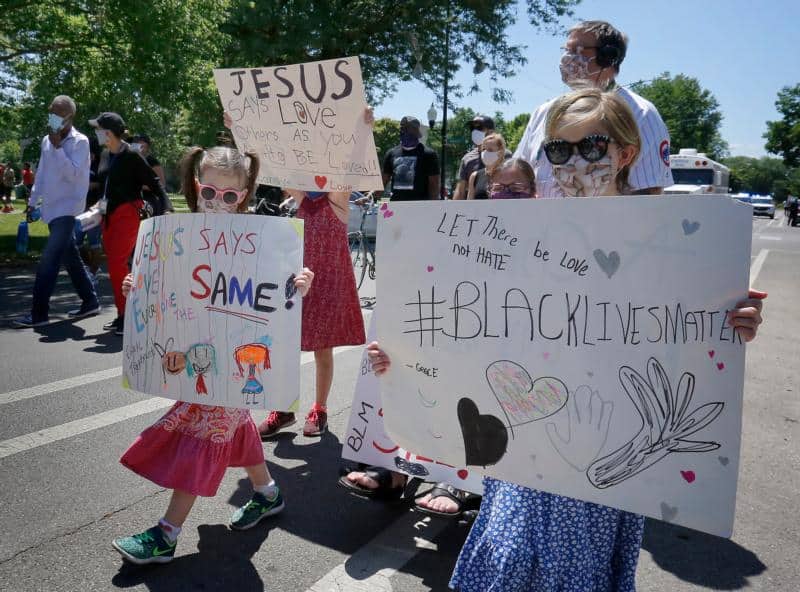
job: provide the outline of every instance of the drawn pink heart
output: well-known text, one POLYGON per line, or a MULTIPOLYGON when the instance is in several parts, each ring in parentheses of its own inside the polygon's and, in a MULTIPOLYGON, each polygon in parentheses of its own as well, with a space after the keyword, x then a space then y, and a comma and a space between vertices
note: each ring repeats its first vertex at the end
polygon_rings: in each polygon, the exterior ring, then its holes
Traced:
POLYGON ((394 212, 390 210, 388 210, 383 213, 384 218, 389 218, 393 216, 394 212))
POLYGON ((325 185, 327 181, 327 177, 325 176, 315 176, 314 180, 316 184, 320 189, 324 188, 325 185))
POLYGON ((696 478, 695 472, 690 470, 688 471, 680 471, 681 475, 687 482, 691 484, 696 478))
POLYGON ((709 350, 708 353, 709 357, 713 359, 715 354, 715 350, 709 350))
POLYGON ((381 205, 380 210, 383 211, 384 211, 388 209, 388 203, 385 202, 381 205))
POLYGON ((469 473, 466 469, 462 469, 458 471, 457 470, 457 475, 460 479, 464 480, 468 477, 469 473))
POLYGON ((718 362, 717 365, 718 370, 723 371, 725 367, 725 364, 722 362, 718 362))
POLYGON ((430 265, 428 265, 427 268, 427 272, 432 272, 434 269, 434 267, 430 265))
POLYGON ((548 352, 544 352, 542 355, 542 356, 544 360, 548 360, 550 353, 548 352))

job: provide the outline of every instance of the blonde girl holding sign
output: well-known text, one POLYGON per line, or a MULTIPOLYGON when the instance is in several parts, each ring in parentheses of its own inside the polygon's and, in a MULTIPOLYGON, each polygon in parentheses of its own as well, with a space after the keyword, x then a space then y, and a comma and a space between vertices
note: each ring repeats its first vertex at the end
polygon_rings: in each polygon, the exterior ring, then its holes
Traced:
MULTIPOLYGON (((631 592, 635 590, 635 575, 644 527, 642 516, 600 505, 531 489, 507 482, 487 477, 483 480, 485 491, 479 514, 461 552, 449 585, 458 592, 587 592, 631 592)), ((632 193, 626 178, 641 149, 639 132, 629 106, 615 93, 590 89, 571 93, 556 100, 549 112, 543 149, 553 168, 559 190, 564 197, 600 197, 632 193)), ((761 319, 763 292, 751 291, 749 297, 730 312, 727 321, 745 341, 751 341, 756 335, 761 319)), ((382 374, 390 368, 390 360, 374 341, 368 348, 375 373, 382 374)))
MULTIPOLYGON (((244 467, 255 491, 249 502, 233 514, 229 527, 238 530, 250 529, 265 518, 281 511, 284 506, 283 496, 267 470, 260 436, 249 410, 197 404, 178 401, 165 415, 140 435, 122 456, 121 463, 138 474, 159 485, 173 490, 166 512, 156 525, 141 533, 116 539, 111 545, 127 560, 135 564, 166 563, 173 559, 178 536, 197 496, 214 497, 227 467, 244 467)), ((183 186, 188 206, 192 212, 211 213, 245 213, 249 198, 253 194, 259 163, 256 154, 243 154, 232 148, 218 147, 205 150, 196 146, 188 152, 183 161, 183 186)), ((184 368, 192 354, 169 352, 163 358, 165 369, 171 371, 184 368)), ((295 278, 295 286, 304 297, 313 282, 313 273, 305 267, 295 278)), ((129 274, 122 285, 127 295, 131 291, 133 277, 129 274)))

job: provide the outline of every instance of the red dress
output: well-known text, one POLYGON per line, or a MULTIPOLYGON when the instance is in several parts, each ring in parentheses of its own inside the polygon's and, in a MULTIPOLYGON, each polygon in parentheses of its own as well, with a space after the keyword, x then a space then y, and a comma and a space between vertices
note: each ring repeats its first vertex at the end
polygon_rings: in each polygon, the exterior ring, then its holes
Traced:
POLYGON ((334 212, 327 196, 322 196, 316 199, 304 198, 296 216, 304 220, 304 265, 315 273, 313 284, 302 304, 301 350, 314 351, 344 345, 360 345, 365 343, 366 339, 358 294, 347 241, 347 224, 341 221, 334 212))

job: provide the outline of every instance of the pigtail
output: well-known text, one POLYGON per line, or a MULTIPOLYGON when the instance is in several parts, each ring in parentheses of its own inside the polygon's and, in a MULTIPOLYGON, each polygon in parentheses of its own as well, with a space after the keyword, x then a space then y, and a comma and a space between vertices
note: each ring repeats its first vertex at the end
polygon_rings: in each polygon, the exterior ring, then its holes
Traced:
POLYGON ((189 149, 185 154, 181 163, 182 192, 186 199, 187 204, 191 212, 197 212, 197 203, 198 199, 197 190, 196 179, 200 166, 202 160, 207 152, 201 147, 196 146, 189 149))
POLYGON ((247 211, 247 207, 254 194, 260 164, 260 160, 258 156, 255 152, 249 151, 244 154, 248 159, 247 178, 247 195, 246 197, 239 206, 239 211, 243 212, 247 211))

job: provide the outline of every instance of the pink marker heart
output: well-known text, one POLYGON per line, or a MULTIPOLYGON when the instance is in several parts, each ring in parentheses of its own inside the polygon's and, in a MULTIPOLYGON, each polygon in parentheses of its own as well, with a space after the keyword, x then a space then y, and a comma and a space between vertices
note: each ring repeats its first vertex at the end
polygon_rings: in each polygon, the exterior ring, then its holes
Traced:
POLYGON ((388 203, 385 202, 381 205, 380 210, 383 211, 384 211, 388 209, 388 203))
POLYGON ((428 265, 427 268, 427 272, 432 272, 434 269, 434 267, 430 265, 428 265))
POLYGON ((394 212, 390 210, 388 210, 383 213, 384 218, 389 218, 393 216, 394 212))
POLYGON ((378 414, 381 417, 383 417, 383 412, 382 408, 380 408, 378 414))
POLYGON ((457 475, 460 479, 464 480, 468 477, 469 473, 466 469, 462 469, 458 471, 457 470, 457 475))
POLYGON ((695 472, 690 470, 688 471, 680 471, 682 477, 690 484, 695 481, 696 477, 695 472))
POLYGON ((722 362, 718 362, 720 363, 717 363, 717 367, 720 371, 724 370, 725 366, 726 365, 722 362))
POLYGON ((713 358, 715 354, 715 350, 709 350, 708 352, 709 358, 713 358))
POLYGON ((544 360, 548 360, 549 359, 550 353, 548 352, 544 352, 542 355, 542 356, 544 360))

